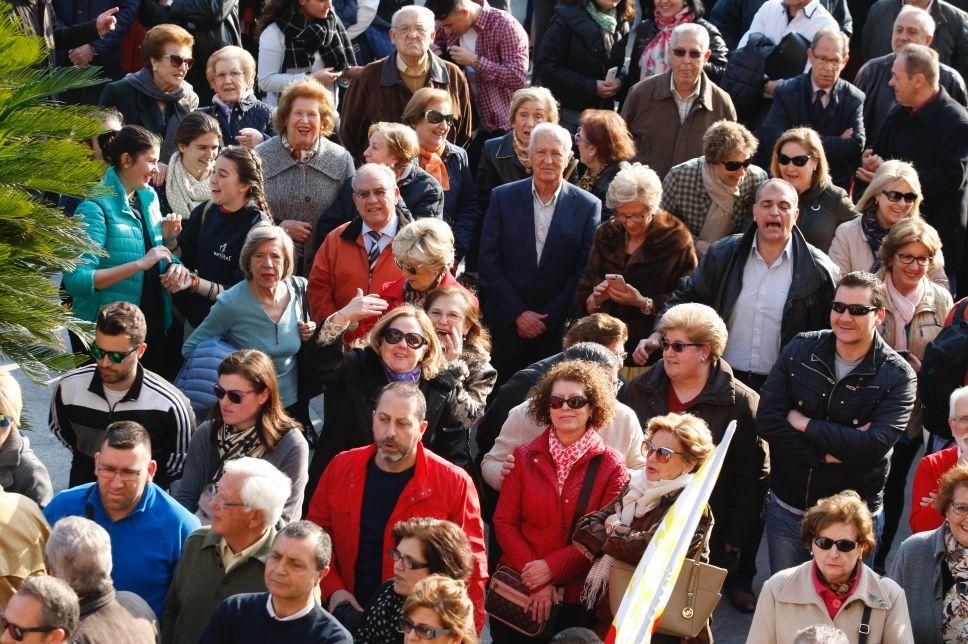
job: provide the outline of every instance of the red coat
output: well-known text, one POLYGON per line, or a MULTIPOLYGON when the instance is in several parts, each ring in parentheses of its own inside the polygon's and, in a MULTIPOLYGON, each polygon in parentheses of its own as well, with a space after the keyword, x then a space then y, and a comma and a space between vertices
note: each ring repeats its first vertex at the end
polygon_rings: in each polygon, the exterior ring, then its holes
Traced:
MULTIPOLYGON (((393 577, 393 563, 387 551, 395 545, 392 534, 393 526, 400 521, 425 517, 448 520, 458 525, 468 538, 474 557, 474 568, 469 581, 469 595, 475 606, 475 620, 479 632, 484 626, 484 590, 488 576, 481 515, 477 492, 468 474, 425 448, 418 442, 415 473, 404 488, 384 531, 383 580, 393 577)), ((339 453, 328 465, 311 500, 306 518, 323 528, 332 537, 333 551, 330 573, 322 580, 322 593, 324 598, 341 589, 352 591, 355 585, 355 568, 360 536, 360 519, 367 465, 376 454, 375 444, 339 453)))
POLYGON ((945 518, 932 506, 923 507, 920 500, 933 492, 939 492, 939 480, 941 476, 957 464, 959 454, 957 445, 922 457, 917 467, 913 483, 910 522, 912 533, 916 533, 933 530, 941 526, 945 518))
POLYGON ((590 449, 573 467, 566 480, 562 494, 558 495, 555 470, 548 445, 550 428, 534 440, 517 448, 514 453, 516 465, 504 480, 493 521, 498 541, 503 549, 502 563, 519 572, 530 561, 544 559, 551 569, 553 585, 565 587, 565 602, 577 604, 591 563, 572 543, 571 527, 574 521, 575 507, 590 459, 600 453, 604 455, 584 514, 596 511, 617 497, 628 479, 624 456, 608 446, 590 449))

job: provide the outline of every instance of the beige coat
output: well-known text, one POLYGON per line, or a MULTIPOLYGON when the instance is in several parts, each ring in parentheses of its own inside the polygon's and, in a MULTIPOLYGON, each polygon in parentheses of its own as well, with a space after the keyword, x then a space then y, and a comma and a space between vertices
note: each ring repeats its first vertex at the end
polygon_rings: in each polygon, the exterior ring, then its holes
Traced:
POLYGON ((814 624, 832 625, 844 631, 851 642, 855 642, 865 605, 871 607, 869 644, 914 644, 905 595, 900 586, 889 578, 879 577, 863 564, 860 580, 856 589, 832 621, 825 605, 814 586, 811 560, 796 567, 781 571, 766 581, 760 594, 746 644, 792 644, 799 630, 814 624))

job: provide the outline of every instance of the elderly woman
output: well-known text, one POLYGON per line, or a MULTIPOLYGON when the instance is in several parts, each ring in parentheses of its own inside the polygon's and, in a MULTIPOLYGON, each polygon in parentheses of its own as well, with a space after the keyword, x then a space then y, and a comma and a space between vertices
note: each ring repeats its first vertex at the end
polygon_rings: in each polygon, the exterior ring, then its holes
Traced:
POLYGON ((416 584, 432 575, 441 575, 450 579, 466 583, 473 570, 473 559, 469 543, 465 535, 457 525, 449 521, 430 518, 416 518, 397 523, 393 528, 393 539, 396 547, 390 552, 394 562, 394 578, 385 583, 366 608, 360 625, 354 634, 355 644, 388 644, 401 643, 405 640, 400 627, 403 606, 416 584))
POLYGON ((330 93, 316 80, 308 77, 290 84, 282 93, 273 120, 274 128, 280 134, 254 148, 263 161, 266 199, 277 222, 296 243, 295 273, 307 276, 311 268, 314 251, 312 243, 314 226, 319 214, 327 209, 337 197, 340 189, 354 173, 352 157, 347 151, 326 138, 333 132, 335 113, 330 93))
POLYGON ((161 158, 167 160, 176 151, 175 134, 182 119, 198 107, 199 100, 191 85, 183 79, 193 65, 192 52, 194 37, 182 28, 171 24, 160 24, 147 31, 141 48, 146 62, 144 68, 121 79, 107 84, 102 91, 98 105, 116 108, 123 116, 125 125, 140 125, 161 138, 161 158))
POLYGON ((473 609, 473 605, 468 597, 466 583, 439 575, 433 575, 417 583, 404 604, 398 630, 405 637, 402 641, 408 644, 417 644, 428 641, 444 644, 478 644, 479 640, 475 629, 473 609))
MULTIPOLYGON (((555 622, 545 629, 544 639, 568 627, 576 625, 581 614, 579 603, 590 563, 570 540, 575 524, 588 510, 601 507, 616 497, 628 479, 624 456, 604 444, 598 431, 611 422, 614 409, 614 390, 601 367, 578 361, 567 361, 556 364, 532 390, 528 413, 547 428, 540 436, 514 450, 515 461, 528 466, 513 468, 504 480, 493 519, 498 541, 503 549, 501 563, 518 573, 531 593, 532 618, 539 622, 549 620, 553 602, 558 602, 557 587, 564 587, 564 603, 555 622), (590 477, 586 506, 576 508, 586 477, 590 477)), ((492 638, 497 642, 533 641, 493 618, 490 622, 492 638)))
POLYGON ((615 216, 598 227, 585 271, 577 286, 573 307, 583 314, 601 310, 622 320, 629 326, 629 339, 626 344, 627 360, 631 355, 639 338, 649 336, 655 321, 655 315, 675 289, 680 278, 691 273, 698 263, 688 229, 681 221, 658 208, 661 197, 662 185, 656 173, 646 166, 636 163, 619 171, 609 186, 605 202, 608 207, 614 209, 615 216))
MULTIPOLYGON (((857 210, 862 215, 838 226, 829 249, 829 256, 838 266, 843 274, 855 271, 867 271, 876 273, 881 267, 879 252, 882 241, 896 223, 908 217, 920 217, 919 208, 923 198, 921 183, 917 172, 911 164, 897 160, 887 160, 879 167, 857 205, 857 210)), ((949 287, 945 272, 942 250, 939 248, 928 269, 929 279, 945 288, 949 287)))
POLYGON ((308 420, 306 410, 299 405, 299 388, 296 356, 302 345, 314 334, 315 322, 305 320, 305 299, 306 279, 293 276, 294 256, 292 240, 280 227, 258 222, 248 233, 240 251, 239 264, 246 278, 219 295, 209 313, 186 341, 181 352, 188 357, 199 343, 214 336, 221 336, 234 346, 256 349, 268 355, 272 361, 278 381, 280 399, 287 412, 304 423, 308 420))
POLYGON ((825 624, 839 628, 847 633, 859 633, 862 622, 869 628, 867 642, 889 644, 914 644, 904 590, 892 580, 880 577, 861 561, 876 545, 872 517, 866 503, 851 489, 821 500, 808 511, 800 530, 802 543, 811 553, 813 560, 774 574, 763 586, 749 632, 748 644, 792 644, 796 631, 808 625, 825 624))
POLYGON ((780 136, 774 145, 770 171, 772 176, 784 179, 796 189, 799 199, 799 215, 796 223, 807 242, 825 253, 829 250, 837 227, 857 217, 857 213, 846 191, 832 183, 829 173, 829 167, 821 140, 816 131, 805 127, 798 127, 787 131, 780 136))
POLYGON ((732 121, 722 120, 713 124, 703 136, 703 155, 672 167, 664 180, 660 208, 674 215, 686 224, 693 236, 698 255, 703 256, 711 244, 733 233, 741 232, 751 220, 750 211, 756 186, 768 178, 763 169, 750 164, 759 142, 743 125, 732 121))
POLYGON ((49 502, 53 494, 51 479, 47 469, 30 447, 29 440, 19 432, 23 404, 20 385, 8 369, 0 369, 0 485, 3 491, 21 494, 29 498, 42 508, 49 502))
POLYGON ((209 57, 206 67, 207 80, 215 94, 211 105, 198 109, 218 120, 223 140, 228 144, 236 143, 252 148, 275 135, 272 122, 272 107, 256 98, 254 91, 256 68, 255 60, 250 53, 241 47, 230 45, 217 50, 209 57))
POLYGON ((728 50, 725 42, 718 28, 710 22, 704 19, 705 9, 702 0, 645 0, 642 4, 642 18, 637 27, 631 56, 629 73, 630 85, 655 75, 661 74, 669 71, 671 67, 668 57, 668 49, 672 31, 680 24, 695 23, 706 29, 709 34, 709 47, 711 55, 705 64, 703 70, 714 83, 719 83, 726 68, 728 50))
POLYGON ((181 481, 174 496, 186 508, 197 515, 204 526, 213 522, 208 503, 217 493, 212 489, 221 477, 226 463, 244 457, 264 459, 288 477, 291 483, 291 490, 281 518, 283 525, 297 519, 301 514, 303 492, 307 479, 309 449, 300 423, 287 415, 283 406, 273 364, 266 354, 258 350, 246 349, 229 354, 218 367, 218 382, 213 389, 218 400, 208 420, 198 426, 192 437, 181 481))
POLYGON ((586 110, 582 113, 575 139, 579 151, 580 165, 569 181, 598 197, 605 205, 602 211, 602 221, 614 216, 614 211, 606 204, 609 185, 619 171, 629 166, 628 162, 635 155, 635 144, 625 122, 616 112, 608 110, 586 110))
MULTIPOLYGON (((694 415, 670 413, 652 418, 646 428, 643 449, 647 456, 645 469, 634 472, 619 494, 600 506, 601 510, 585 515, 577 524, 573 543, 595 561, 585 583, 586 593, 583 597, 587 609, 594 610, 611 583, 615 583, 614 596, 621 597, 630 577, 629 570, 637 565, 670 507, 674 504, 682 490, 693 479, 692 475, 706 460, 713 450, 712 437, 704 421, 694 415)), ((707 506, 703 512, 686 557, 707 562, 709 535, 713 519, 707 506)), ((652 641, 669 641, 659 634, 652 641)), ((619 607, 612 601, 612 614, 619 607)))
POLYGON ((913 638, 918 644, 939 644, 958 641, 968 630, 968 595, 963 591, 968 581, 968 462, 962 462, 945 473, 940 482, 940 492, 933 504, 945 519, 941 526, 931 531, 915 534, 904 541, 891 566, 890 575, 903 589, 907 600, 913 638))
POLYGON ((219 125, 215 119, 201 112, 192 112, 183 119, 176 132, 175 141, 177 148, 168 161, 164 181, 155 185, 159 200, 160 211, 166 214, 173 213, 182 219, 187 219, 195 208, 208 200, 211 196, 210 179, 215 161, 222 143, 219 125))
POLYGON ((458 263, 468 254, 475 229, 481 216, 467 153, 464 149, 449 142, 446 138, 455 118, 453 103, 448 93, 444 90, 432 88, 422 88, 416 91, 404 110, 402 120, 414 129, 418 138, 420 167, 437 180, 444 192, 444 203, 443 218, 454 230, 458 263))
POLYGON ((751 584, 756 573, 755 559, 762 528, 759 516, 766 491, 766 480, 769 469, 766 444, 756 435, 755 419, 759 395, 735 378, 730 366, 721 358, 727 342, 727 326, 714 309, 703 304, 687 303, 671 307, 660 320, 658 330, 661 335, 662 358, 649 371, 634 379, 623 389, 621 400, 633 409, 643 425, 651 418, 672 412, 692 414, 706 422, 715 444, 720 442, 729 423, 734 420, 738 423, 719 478, 709 502, 717 519, 711 542, 713 563, 724 567, 739 552, 741 560, 726 582, 731 600, 748 613, 756 606, 751 584))
POLYGON ((627 80, 622 72, 630 26, 635 14, 635 3, 631 0, 563 0, 556 5, 551 19, 535 54, 534 75, 559 98, 562 108, 562 125, 573 133, 578 129, 580 113, 586 109, 612 109, 619 93, 627 80), (615 67, 619 73, 608 74, 615 67))

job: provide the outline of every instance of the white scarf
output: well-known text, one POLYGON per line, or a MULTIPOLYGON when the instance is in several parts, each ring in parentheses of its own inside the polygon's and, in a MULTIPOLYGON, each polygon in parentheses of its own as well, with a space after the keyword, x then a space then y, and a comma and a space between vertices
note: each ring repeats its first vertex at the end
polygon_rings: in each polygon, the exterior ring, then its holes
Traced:
POLYGON ((176 151, 170 158, 165 185, 165 194, 172 212, 187 220, 194 208, 211 198, 211 187, 207 176, 200 180, 191 175, 185 168, 182 162, 181 153, 176 151))
MULTIPOLYGON (((693 474, 685 473, 674 479, 653 482, 648 480, 646 470, 639 470, 631 473, 627 491, 621 502, 621 514, 613 514, 605 519, 606 526, 612 517, 617 517, 621 525, 629 526, 634 518, 640 518, 657 506, 661 498, 669 494, 683 489, 693 478, 693 474)), ((611 556, 606 554, 601 556, 592 566, 587 577, 581 597, 588 609, 594 609, 599 599, 607 589, 611 570, 614 560, 611 556)))

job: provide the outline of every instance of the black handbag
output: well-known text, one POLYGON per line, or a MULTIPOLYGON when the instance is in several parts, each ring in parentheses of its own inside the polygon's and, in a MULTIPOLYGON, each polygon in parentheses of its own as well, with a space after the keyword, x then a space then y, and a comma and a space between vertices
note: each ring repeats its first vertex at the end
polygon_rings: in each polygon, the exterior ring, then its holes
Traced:
MULTIPOLYGON (((301 405, 308 405, 309 400, 323 393, 323 389, 320 383, 318 376, 313 367, 312 354, 314 350, 313 341, 303 341, 296 356, 297 364, 297 382, 298 400, 301 405)), ((301 322, 312 322, 310 313, 306 288, 301 281, 290 277, 292 287, 300 303, 301 313, 301 322)))

